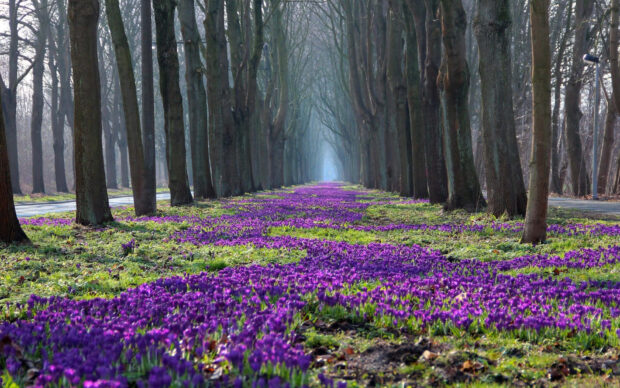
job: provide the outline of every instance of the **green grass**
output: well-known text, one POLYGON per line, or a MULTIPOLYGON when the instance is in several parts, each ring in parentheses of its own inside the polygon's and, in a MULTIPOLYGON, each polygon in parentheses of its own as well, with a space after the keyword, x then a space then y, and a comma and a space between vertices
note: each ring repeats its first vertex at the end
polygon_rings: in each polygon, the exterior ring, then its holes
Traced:
MULTIPOLYGON (((310 295, 305 297, 310 302, 294 328, 305 337, 304 344, 309 354, 320 349, 326 352, 324 364, 311 370, 311 380, 316 384, 319 371, 340 381, 346 379, 351 387, 371 385, 396 386, 418 385, 488 387, 512 385, 555 385, 550 379, 555 364, 568 357, 595 360, 617 360, 620 355, 619 345, 592 335, 576 335, 570 332, 543 332, 539 334, 519 332, 499 332, 495 330, 463 330, 439 324, 428 327, 393 328, 390 318, 374 317, 374 306, 366 306, 370 319, 364 321, 341 307, 319 308, 310 295), (390 350, 422 341, 439 356, 431 362, 416 358, 402 362, 379 364, 385 369, 380 374, 372 371, 374 349, 390 350), (463 373, 471 364, 477 367, 472 373, 463 373)), ((228 267, 244 265, 297 262, 306 255, 303 251, 260 249, 250 246, 220 247, 211 245, 199 247, 167 240, 172 233, 190 226, 187 222, 177 223, 133 222, 117 221, 100 230, 75 226, 24 226, 34 245, 0 247, 0 319, 14 320, 20 317, 21 311, 8 303, 24 303, 32 293, 43 296, 56 295, 79 299, 116 296, 125 290, 162 277, 209 272, 214 274, 228 267), (136 249, 125 253, 120 245, 136 240, 136 249)), ((416 245, 438 250, 451 259, 504 260, 524 255, 541 253, 561 255, 570 250, 618 244, 617 238, 584 236, 551 236, 547 243, 536 246, 520 244, 518 234, 506 232, 458 233, 410 231, 377 232, 321 228, 303 229, 280 227, 268 230, 271 236, 283 235, 366 244, 377 242, 416 245)), ((491 222, 497 219, 483 213, 445 212, 438 206, 426 204, 376 204, 369 207, 360 223, 370 225, 397 223, 422 224, 491 222)), ((557 278, 568 277, 576 281, 594 280, 620 281, 620 264, 583 270, 559 268, 543 269, 525 268, 505 273, 512 275, 535 273, 557 278)), ((207 217, 235 213, 225 203, 210 201, 191 206, 173 208, 160 202, 158 214, 207 217)), ((619 386, 620 378, 607 371, 585 372, 564 377, 558 384, 569 386, 619 386)), ((551 209, 549 223, 618 223, 616 219, 562 209, 551 209)), ((359 283, 350 286, 349 293, 354 293, 363 287, 371 289, 380 285, 376 283, 359 283)), ((113 210, 117 220, 132 215, 132 208, 113 210)), ((370 192, 384 200, 397 199, 393 194, 370 192)), ((278 198, 278 193, 260 193, 259 198, 278 198)), ((49 197, 34 199, 41 202, 53 199, 49 197)), ((502 222, 519 222, 523 220, 502 220, 502 222)), ((352 190, 361 190, 356 186, 348 186, 352 190)), ((68 217, 67 213, 51 217, 68 217)))

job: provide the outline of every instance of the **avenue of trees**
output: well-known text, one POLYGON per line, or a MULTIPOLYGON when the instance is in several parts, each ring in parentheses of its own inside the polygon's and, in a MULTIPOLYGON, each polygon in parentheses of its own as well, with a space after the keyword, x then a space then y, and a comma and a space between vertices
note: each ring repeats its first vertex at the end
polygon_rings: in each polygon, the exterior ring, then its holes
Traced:
POLYGON ((8 221, 0 227, 0 238, 6 242, 27 240, 15 215, 12 194, 75 191, 77 202, 76 222, 87 226, 112 221, 106 189, 131 186, 137 216, 156 212, 156 187, 163 182, 169 188, 173 207, 199 200, 232 196, 321 179, 324 160, 334 158, 340 179, 445 205, 445 209, 485 210, 496 216, 526 216, 524 243, 545 241, 548 193, 591 196, 593 177, 598 177, 598 195, 620 194, 620 132, 615 130, 620 104, 620 65, 618 61, 619 0, 385 0, 0 0, 0 95, 3 115, 0 121, 0 218, 8 221), (602 106, 594 113, 594 67, 583 62, 586 52, 600 57, 602 106), (596 148, 593 124, 595 114, 602 124, 600 144, 596 148))

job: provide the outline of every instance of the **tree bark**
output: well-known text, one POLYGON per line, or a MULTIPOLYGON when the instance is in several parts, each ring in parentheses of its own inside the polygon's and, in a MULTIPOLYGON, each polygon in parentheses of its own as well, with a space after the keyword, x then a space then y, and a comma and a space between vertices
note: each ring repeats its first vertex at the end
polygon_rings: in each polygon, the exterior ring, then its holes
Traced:
POLYGON ((552 138, 551 183, 550 190, 555 193, 562 194, 563 190, 563 180, 561 174, 561 162, 560 153, 561 149, 560 136, 561 133, 560 122, 561 91, 563 82, 563 77, 562 66, 570 33, 572 16, 573 0, 570 0, 566 9, 567 14, 565 28, 560 43, 555 61, 554 72, 555 83, 554 92, 554 104, 552 116, 552 138))
POLYGON ((140 117, 135 80, 130 50, 119 6, 118 0, 106 0, 106 11, 115 53, 122 97, 123 113, 128 143, 130 171, 134 202, 135 214, 139 216, 151 214, 156 211, 155 197, 151 196, 146 187, 146 172, 142 143, 142 138, 140 122, 140 117))
MULTIPOLYGON (((411 143, 413 196, 416 198, 429 198, 429 179, 427 176, 427 159, 426 150, 428 141, 424 129, 425 124, 424 120, 422 102, 422 82, 420 70, 420 59, 419 54, 421 50, 420 44, 424 49, 426 46, 424 35, 418 37, 418 27, 409 22, 405 23, 406 29, 406 53, 405 64, 407 83, 407 94, 410 135, 409 143, 411 143)), ((424 5, 420 2, 415 3, 410 1, 403 8, 403 13, 407 18, 407 20, 415 20, 415 13, 421 10, 413 11, 413 7, 422 7, 421 11, 425 12, 424 5)))
POLYGON ((462 208, 470 211, 474 211, 484 206, 485 202, 480 187, 474 164, 468 106, 469 71, 466 60, 465 41, 466 15, 460 0, 441 0, 441 14, 442 40, 444 48, 444 55, 438 80, 440 87, 443 113, 445 152, 448 180, 448 186, 449 196, 445 208, 450 209, 462 208))
POLYGON ((532 149, 530 169, 529 194, 526 215, 524 232, 521 242, 536 244, 546 240, 548 198, 549 188, 551 132, 551 54, 549 38, 549 0, 530 0, 530 14, 532 57, 532 84, 533 128, 532 149))
POLYGON ((171 194, 171 205, 176 206, 188 204, 193 200, 189 185, 186 164, 186 155, 182 99, 179 83, 179 64, 174 26, 174 14, 176 2, 172 0, 153 0, 153 4, 156 26, 157 54, 160 72, 160 88, 163 104, 165 120, 166 148, 166 155, 169 174, 169 186, 171 194))
POLYGON ((407 25, 406 59, 407 81, 402 71, 403 55, 403 22, 397 18, 404 9, 396 1, 392 0, 390 4, 390 15, 388 23, 388 54, 387 76, 391 102, 390 105, 393 112, 393 119, 397 133, 400 161, 400 171, 399 190, 401 196, 410 197, 414 196, 413 169, 421 167, 413 165, 412 144, 412 137, 410 131, 409 117, 414 111, 409 108, 408 103, 409 81, 415 79, 409 68, 411 57, 409 51, 412 46, 417 50, 416 45, 411 45, 409 31, 408 18, 404 17, 407 25))
POLYGON ((19 57, 19 38, 18 12, 16 0, 9 0, 9 32, 10 36, 9 43, 9 62, 8 85, 2 84, 2 107, 4 110, 5 118, 7 149, 10 167, 11 180, 12 190, 14 194, 21 194, 17 140, 17 88, 19 81, 18 75, 19 57))
POLYGON ((196 21, 194 0, 180 0, 179 5, 178 16, 180 21, 185 50, 186 80, 189 111, 191 146, 192 167, 194 187, 194 194, 196 198, 214 198, 216 194, 212 184, 208 139, 207 98, 203 78, 203 68, 199 51, 200 37, 196 21))
POLYGON ((51 126, 53 138, 54 162, 55 182, 56 192, 68 192, 66 180, 64 153, 65 144, 64 139, 64 127, 65 119, 64 112, 61 108, 62 103, 61 98, 61 89, 59 81, 59 67, 58 63, 60 54, 55 40, 58 40, 58 47, 62 44, 54 34, 50 33, 48 41, 49 53, 48 67, 51 75, 51 101, 50 105, 51 115, 51 126))
POLYGON ((141 0, 141 72, 142 114, 142 133, 145 175, 144 179, 145 195, 151 203, 156 202, 156 162, 155 139, 154 87, 153 64, 152 32, 151 11, 151 0, 141 0))
POLYGON ((564 128, 572 187, 572 194, 576 196, 584 196, 590 193, 589 179, 583 154, 582 144, 579 132, 581 118, 583 116, 580 109, 582 77, 584 67, 582 59, 587 47, 589 28, 588 19, 592 13, 594 0, 576 0, 575 23, 575 38, 571 68, 568 81, 565 90, 565 123, 564 128))
POLYGON ((43 166, 42 127, 44 102, 43 85, 43 77, 48 35, 49 35, 49 20, 47 0, 38 1, 34 0, 33 3, 39 24, 36 36, 35 47, 35 53, 33 65, 32 106, 31 132, 32 152, 32 159, 33 193, 45 193, 43 166))
POLYGON ((76 222, 85 225, 97 225, 113 220, 109 206, 107 191, 105 185, 105 178, 102 145, 101 110, 101 101, 100 82, 97 55, 97 29, 99 14, 99 0, 69 0, 68 15, 69 20, 75 108, 74 137, 74 157, 76 192, 76 222))
POLYGON ((609 173, 611 163, 614 140, 615 125, 617 118, 617 113, 614 101, 615 97, 612 93, 611 97, 607 102, 607 108, 603 140, 600 157, 598 175, 598 193, 605 194, 606 192, 609 173))
POLYGON ((448 185, 446 165, 444 157, 444 136, 441 118, 441 105, 439 91, 437 83, 441 58, 441 22, 436 16, 439 9, 439 0, 425 0, 425 16, 419 15, 415 11, 421 9, 421 4, 416 0, 416 5, 412 10, 416 21, 416 29, 420 30, 417 24, 423 24, 425 33, 425 44, 426 52, 424 66, 422 100, 422 114, 424 118, 426 169, 428 180, 429 198, 431 203, 442 203, 448 200, 448 185))
MULTIPOLYGON (((17 218, 14 206, 13 193, 11 187, 11 179, 5 132, 5 123, 2 109, 0 109, 0 218, 3 222, 0 222, 0 241, 5 243, 28 242, 28 238, 22 229, 17 218)), ((2 102, 2 96, 0 96, 0 105, 2 102)))
POLYGON ((207 45, 207 81, 210 137, 209 142, 211 151, 212 173, 212 178, 218 197, 227 197, 241 194, 241 190, 236 143, 236 134, 232 112, 229 77, 228 75, 229 67, 225 30, 224 13, 224 0, 205 0, 207 11, 206 10, 205 26, 207 45))
POLYGON ((509 216, 525 215, 527 199, 516 136, 512 98, 512 82, 511 78, 512 64, 510 42, 511 21, 509 0, 477 0, 477 10, 474 27, 479 49, 479 69, 482 99, 482 131, 487 189, 488 211, 497 217, 505 213, 509 216))

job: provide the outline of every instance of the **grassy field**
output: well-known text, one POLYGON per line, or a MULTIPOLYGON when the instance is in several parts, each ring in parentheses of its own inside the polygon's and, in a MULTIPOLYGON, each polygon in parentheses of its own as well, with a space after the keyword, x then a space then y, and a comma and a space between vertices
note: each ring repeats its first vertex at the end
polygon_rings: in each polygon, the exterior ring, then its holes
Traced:
MULTIPOLYGON (((307 204, 286 199, 295 189, 219 201, 200 202, 190 207, 172 208, 160 202, 158 215, 150 219, 133 219, 131 209, 113 209, 116 222, 94 229, 74 225, 70 213, 23 221, 33 245, 0 247, 0 318, 6 323, 28 322, 48 305, 28 306, 30 295, 76 300, 113 299, 132 288, 164 278, 206 273, 211 280, 245 266, 296 268, 321 249, 308 245, 318 241, 334 243, 324 255, 330 258, 377 248, 368 255, 371 261, 388 249, 403 247, 431 253, 455 268, 440 276, 448 278, 474 261, 477 267, 531 256, 558 257, 558 265, 495 266, 493 278, 564 283, 567 295, 539 302, 564 312, 562 303, 576 303, 570 292, 609 292, 608 299, 586 299, 583 304, 602 311, 588 316, 586 329, 552 327, 503 329, 483 322, 493 314, 480 299, 475 299, 471 287, 455 293, 441 285, 428 284, 424 290, 432 294, 443 293, 444 307, 436 310, 426 304, 423 308, 439 312, 477 302, 483 314, 466 316, 465 325, 454 319, 434 319, 427 321, 408 316, 403 318, 374 300, 354 306, 341 301, 367 294, 383 293, 382 301, 404 311, 424 299, 404 294, 419 291, 425 279, 433 279, 435 269, 425 270, 408 289, 408 277, 388 281, 363 274, 349 283, 329 282, 324 295, 316 291, 298 295, 304 304, 287 322, 286 338, 310 357, 310 365, 300 377, 289 369, 263 366, 258 372, 236 367, 230 357, 223 363, 199 358, 201 363, 218 366, 203 373, 208 384, 220 381, 218 373, 238 378, 245 386, 274 375, 290 383, 333 386, 522 386, 620 386, 620 305, 620 260, 594 265, 562 265, 562 259, 585 249, 605 249, 619 244, 620 237, 613 231, 619 220, 552 208, 549 222, 564 231, 550 234, 548 243, 536 246, 519 244, 519 220, 495 219, 483 213, 443 212, 439 206, 403 200, 393 195, 352 186, 326 187, 325 196, 356 192, 354 201, 338 198, 332 203, 321 203, 321 188, 302 195, 307 204), (242 234, 255 227, 242 214, 253 214, 260 222, 258 236, 242 234), (292 246, 274 244, 290 237, 301 244, 292 246), (585 233, 567 233, 572 224, 585 233), (220 231, 216 224, 208 220, 219 220, 227 228, 220 231), (390 293, 398 291, 401 299, 392 301, 390 293), (329 303, 329 297, 340 298, 338 303, 329 303), (327 214, 342 212, 342 216, 323 216, 327 214), (424 225, 417 229, 402 226, 424 225), (257 243, 266 238, 270 243, 257 243)), ((5 386, 33 384, 40 375, 29 375, 27 366, 9 371, 9 357, 0 354, 0 364, 5 386)), ((154 374, 127 362, 129 386, 154 374)), ((24 352, 20 362, 29 362, 37 371, 45 369, 41 354, 24 352)), ((182 386, 183 377, 172 375, 171 386, 182 386)), ((524 317, 534 314, 535 305, 521 310, 524 317)), ((189 353, 182 356, 195 364, 199 361, 189 353)), ((70 384, 66 375, 54 384, 70 384)))

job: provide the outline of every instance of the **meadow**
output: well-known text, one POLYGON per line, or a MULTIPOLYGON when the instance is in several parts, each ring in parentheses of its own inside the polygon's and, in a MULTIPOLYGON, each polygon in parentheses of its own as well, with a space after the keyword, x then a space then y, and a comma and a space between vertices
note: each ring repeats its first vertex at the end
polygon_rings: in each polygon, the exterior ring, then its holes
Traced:
POLYGON ((0 247, 0 373, 4 387, 43 386, 61 387, 328 386, 619 386, 620 382, 620 220, 562 210, 551 210, 548 242, 537 246, 519 244, 523 220, 496 219, 484 213, 443 212, 440 206, 345 184, 322 183, 174 208, 161 204, 156 216, 135 218, 130 208, 114 210, 115 222, 96 229, 77 226, 68 213, 20 220, 34 245, 0 247))

